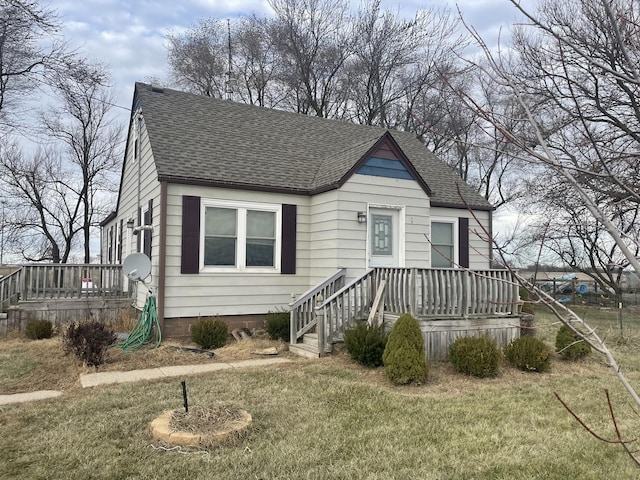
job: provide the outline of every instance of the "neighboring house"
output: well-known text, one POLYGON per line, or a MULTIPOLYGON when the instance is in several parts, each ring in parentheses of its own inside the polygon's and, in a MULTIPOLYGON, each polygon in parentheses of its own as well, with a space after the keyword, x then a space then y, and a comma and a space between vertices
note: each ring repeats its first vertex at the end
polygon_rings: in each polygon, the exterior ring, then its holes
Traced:
MULTIPOLYGON (((491 232, 492 206, 423 146, 412 134, 257 107, 136 83, 117 209, 102 224, 102 254, 104 263, 119 263, 132 252, 144 252, 151 258, 152 274, 147 281, 157 298, 158 312, 166 335, 185 335, 189 322, 200 316, 220 315, 233 326, 262 324, 265 313, 287 306, 294 296, 300 295, 344 266, 348 278, 354 278, 370 267, 468 267, 472 269, 489 269, 491 246, 477 222, 491 232), (136 225, 154 226, 134 235, 136 225)), ((145 290, 141 289, 138 302, 143 303, 145 290)))

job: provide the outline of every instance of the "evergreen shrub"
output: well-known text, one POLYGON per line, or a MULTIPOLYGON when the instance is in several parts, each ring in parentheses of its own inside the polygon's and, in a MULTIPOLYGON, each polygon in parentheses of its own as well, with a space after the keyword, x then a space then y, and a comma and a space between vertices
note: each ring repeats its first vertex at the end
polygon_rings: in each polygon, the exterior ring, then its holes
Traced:
POLYGON ((53 331, 53 326, 51 322, 47 320, 32 320, 27 323, 25 329, 25 335, 29 338, 35 340, 44 339, 48 339, 52 337, 53 331))
POLYGON ((279 311, 268 312, 266 320, 266 329, 267 333, 272 340, 276 340, 281 339, 286 342, 290 342, 290 312, 285 310, 279 311))
POLYGON ((106 354, 108 347, 116 341, 117 337, 112 329, 107 327, 103 322, 93 320, 79 323, 71 322, 63 336, 63 348, 67 354, 73 353, 88 366, 97 366, 104 363, 106 354))
POLYGON ((492 340, 485 336, 475 337, 465 336, 467 337, 458 337, 451 345, 449 351, 449 358, 454 367, 458 372, 482 378, 497 376, 502 355, 494 340, 492 340))
POLYGON ((358 321, 355 326, 345 330, 344 335, 344 341, 348 352, 353 360, 367 367, 375 368, 383 365, 382 357, 385 349, 386 341, 386 337, 383 325, 373 326, 369 326, 366 321, 358 321))
POLYGON ((557 333, 555 342, 556 350, 564 360, 577 360, 589 354, 591 350, 591 346, 583 340, 566 325, 562 325, 557 333))
POLYGON ((420 383, 426 380, 428 373, 428 365, 426 361, 424 346, 424 340, 418 324, 417 320, 408 314, 403 314, 395 323, 388 337, 383 356, 386 377, 394 384, 420 383))
POLYGON ((226 323, 217 317, 204 317, 197 320, 191 327, 191 335, 192 341, 199 345, 202 349, 213 349, 222 347, 226 344, 228 335, 228 327, 226 323))
POLYGON ((512 341, 505 349, 505 354, 507 361, 518 369, 526 371, 543 372, 550 370, 551 355, 551 351, 541 339, 531 336, 523 336, 512 341))

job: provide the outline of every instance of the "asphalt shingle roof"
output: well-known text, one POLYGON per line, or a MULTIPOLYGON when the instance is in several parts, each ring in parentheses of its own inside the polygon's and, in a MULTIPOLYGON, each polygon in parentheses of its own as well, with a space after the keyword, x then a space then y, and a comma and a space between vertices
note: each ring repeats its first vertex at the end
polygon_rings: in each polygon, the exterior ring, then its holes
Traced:
MULTIPOLYGON (((350 170, 387 131, 380 128, 274 110, 167 89, 154 89, 148 84, 136 83, 134 104, 141 107, 157 169, 159 179, 171 182, 222 185, 239 188, 272 190, 308 194, 336 187, 350 170)), ((458 177, 447 165, 426 149, 414 135, 406 132, 388 131, 432 192, 431 203, 435 205, 465 208, 464 203, 475 209, 492 209, 491 205, 458 177), (460 199, 459 188, 464 200, 460 199)))

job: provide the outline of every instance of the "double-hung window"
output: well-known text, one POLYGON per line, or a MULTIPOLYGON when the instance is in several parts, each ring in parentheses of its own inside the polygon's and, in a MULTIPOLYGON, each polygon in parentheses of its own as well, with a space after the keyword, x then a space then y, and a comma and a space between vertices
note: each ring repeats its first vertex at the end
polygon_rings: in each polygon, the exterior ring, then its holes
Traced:
POLYGON ((432 268, 450 268, 454 266, 456 261, 456 247, 455 243, 456 233, 456 224, 452 221, 436 221, 432 220, 431 225, 431 262, 432 268))
POLYGON ((258 271, 278 271, 280 267, 280 239, 281 205, 217 202, 204 200, 204 217, 203 266, 215 268, 258 271))

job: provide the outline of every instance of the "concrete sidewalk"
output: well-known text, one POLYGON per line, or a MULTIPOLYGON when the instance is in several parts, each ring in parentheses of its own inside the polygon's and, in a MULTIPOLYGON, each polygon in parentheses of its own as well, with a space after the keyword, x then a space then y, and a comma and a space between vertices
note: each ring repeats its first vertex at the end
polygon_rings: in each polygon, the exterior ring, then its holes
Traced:
MULTIPOLYGON (((284 358, 270 358, 266 359, 255 359, 232 362, 174 366, 128 371, 110 371, 80 375, 81 387, 86 388, 104 385, 175 377, 209 372, 234 368, 256 367, 290 363, 291 360, 284 358)), ((25 402, 58 397, 64 395, 62 391, 43 390, 39 391, 4 395, 0 395, 0 405, 25 402)))
POLYGON ((172 366, 130 371, 114 371, 94 373, 82 375, 80 377, 82 387, 86 388, 109 384, 122 383, 165 378, 195 374, 234 368, 265 366, 292 362, 285 358, 270 358, 268 359, 256 359, 233 362, 176 366, 172 366))
POLYGON ((0 395, 0 405, 5 405, 15 403, 19 403, 31 401, 44 399, 53 398, 63 395, 63 391, 42 390, 44 391, 40 391, 12 394, 0 395))

